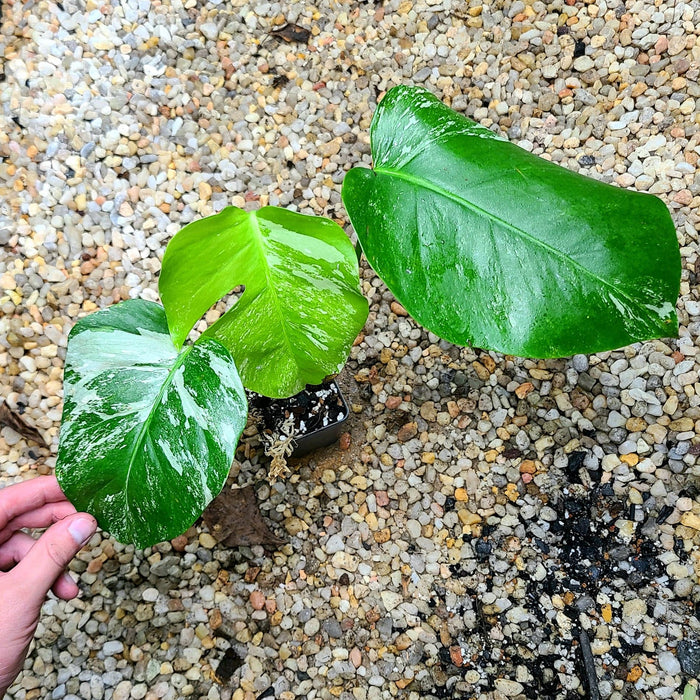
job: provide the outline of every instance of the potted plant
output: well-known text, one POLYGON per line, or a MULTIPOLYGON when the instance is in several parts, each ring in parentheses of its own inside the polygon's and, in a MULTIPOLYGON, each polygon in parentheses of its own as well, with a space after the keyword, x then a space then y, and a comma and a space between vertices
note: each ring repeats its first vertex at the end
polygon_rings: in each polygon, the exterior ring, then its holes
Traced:
POLYGON ((290 396, 340 370, 367 315, 367 303, 359 290, 358 262, 353 246, 343 230, 332 221, 271 207, 248 213, 231 206, 216 215, 189 224, 172 239, 164 256, 158 288, 164 305, 138 299, 125 301, 79 320, 70 332, 64 378, 64 406, 56 474, 67 496, 79 509, 91 512, 117 539, 143 547, 175 537, 188 528, 223 487, 248 413, 245 389, 273 398, 290 396), (193 343, 184 343, 193 327, 210 306, 240 284, 246 287, 236 304, 193 343))
MULTIPOLYGON (((119 539, 143 547, 184 532, 223 487, 247 413, 244 387, 268 398, 288 397, 338 371, 367 315, 367 302, 360 296, 356 255, 343 230, 328 220, 268 207, 251 213, 232 208, 188 225, 167 246, 158 287, 164 306, 140 300, 127 301, 81 319, 70 333, 65 372, 65 402, 56 473, 68 497, 119 539), (246 289, 235 305, 193 343, 183 345, 192 328, 209 307, 241 283, 246 289)), ((409 313, 429 330, 452 342, 523 356, 549 357, 607 350, 636 341, 677 334, 675 307, 680 281, 680 258, 671 217, 657 197, 619 189, 578 175, 532 155, 446 107, 424 89, 401 86, 388 91, 370 125, 373 167, 351 169, 343 184, 342 198, 368 261, 409 313)))

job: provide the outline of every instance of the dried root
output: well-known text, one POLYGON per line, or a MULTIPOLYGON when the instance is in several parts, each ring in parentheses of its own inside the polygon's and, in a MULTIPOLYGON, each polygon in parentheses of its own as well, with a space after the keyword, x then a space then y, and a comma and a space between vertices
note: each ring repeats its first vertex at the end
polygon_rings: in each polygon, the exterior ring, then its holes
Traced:
POLYGON ((289 415, 280 428, 279 431, 271 434, 265 433, 261 433, 265 455, 273 457, 269 471, 269 476, 272 482, 278 478, 284 478, 290 471, 287 465, 287 459, 292 453, 296 445, 294 438, 294 415, 289 415))

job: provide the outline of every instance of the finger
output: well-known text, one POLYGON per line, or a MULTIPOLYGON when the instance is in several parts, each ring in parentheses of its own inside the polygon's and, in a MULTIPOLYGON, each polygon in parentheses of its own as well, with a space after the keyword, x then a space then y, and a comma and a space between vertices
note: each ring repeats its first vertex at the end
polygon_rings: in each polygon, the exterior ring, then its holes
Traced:
POLYGON ((76 583, 68 572, 64 572, 56 581, 51 590, 58 598, 65 600, 70 600, 78 596, 80 589, 76 583))
POLYGON ((16 532, 6 541, 0 547, 0 570, 6 571, 12 568, 23 559, 37 541, 25 533, 16 532))
MULTIPOLYGON (((37 541, 25 533, 17 532, 8 540, 0 546, 0 571, 9 570, 25 558, 37 541)), ((56 596, 65 600, 69 600, 77 596, 79 592, 78 587, 69 574, 65 572, 57 578, 52 590, 56 596)))
POLYGON ((49 503, 35 510, 20 515, 16 517, 5 526, 4 532, 0 532, 0 543, 11 537, 13 533, 23 528, 45 528, 62 519, 76 512, 75 507, 70 503, 66 501, 57 503, 49 503))
POLYGON ((54 476, 45 476, 28 480, 22 483, 9 486, 0 489, 0 530, 4 529, 7 524, 21 514, 40 508, 48 503, 57 503, 67 500, 54 476))
POLYGON ((71 560, 96 531, 96 520, 91 516, 83 512, 68 517, 51 526, 36 542, 32 548, 8 575, 24 586, 27 601, 38 609, 42 604, 47 593, 64 571, 71 560))

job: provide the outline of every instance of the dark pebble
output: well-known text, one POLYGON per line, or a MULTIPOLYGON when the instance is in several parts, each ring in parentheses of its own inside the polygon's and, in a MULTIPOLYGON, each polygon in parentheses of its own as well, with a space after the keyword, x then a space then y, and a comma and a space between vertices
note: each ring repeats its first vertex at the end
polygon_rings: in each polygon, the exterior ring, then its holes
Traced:
POLYGON ((586 391, 591 391, 596 384, 596 380, 591 377, 587 372, 583 372, 579 374, 578 383, 579 386, 586 391))
POLYGON ((687 639, 679 642, 677 648, 677 657, 683 671, 687 674, 692 676, 696 676, 700 675, 700 641, 693 639, 687 639))
POLYGON ((476 542, 474 546, 476 554, 478 559, 482 560, 488 558, 492 551, 492 544, 485 540, 481 539, 476 542))
POLYGON ((412 395, 414 402, 418 402, 422 403, 430 399, 431 393, 430 389, 425 385, 420 384, 414 387, 412 395))
POLYGON ((334 639, 338 639, 342 637, 342 631, 340 623, 334 619, 330 619, 322 622, 322 629, 326 632, 329 637, 334 639))

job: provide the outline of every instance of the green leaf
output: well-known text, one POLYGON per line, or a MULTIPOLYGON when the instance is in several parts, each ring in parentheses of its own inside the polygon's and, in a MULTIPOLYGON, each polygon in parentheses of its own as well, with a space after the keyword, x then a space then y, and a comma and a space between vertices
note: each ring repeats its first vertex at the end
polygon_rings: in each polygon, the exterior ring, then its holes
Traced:
POLYGON ((374 170, 353 168, 345 177, 342 198, 368 261, 408 312, 422 325, 450 342, 531 357, 553 357, 615 349, 636 341, 677 334, 676 302, 680 283, 680 255, 671 216, 661 200, 653 196, 621 189, 572 173, 499 138, 489 130, 450 110, 423 88, 396 87, 387 94, 376 111, 370 128, 374 170))
POLYGON ((123 542, 145 547, 183 533, 222 489, 230 469, 238 439, 247 421, 247 401, 234 363, 227 349, 209 337, 179 352, 171 341, 163 307, 145 300, 129 300, 79 320, 70 333, 64 375, 64 404, 56 475, 66 495, 77 509, 92 513, 102 527, 123 542))
POLYGON ((342 228, 328 219, 300 214, 274 207, 266 207, 251 213, 229 206, 218 214, 189 224, 171 240, 164 256, 159 287, 174 342, 180 347, 196 322, 212 305, 238 285, 245 285, 245 291, 232 309, 206 331, 206 335, 219 341, 231 351, 246 388, 267 396, 277 398, 293 395, 309 384, 316 384, 342 368, 355 338, 363 326, 369 308, 359 289, 359 271, 354 248, 342 228))

